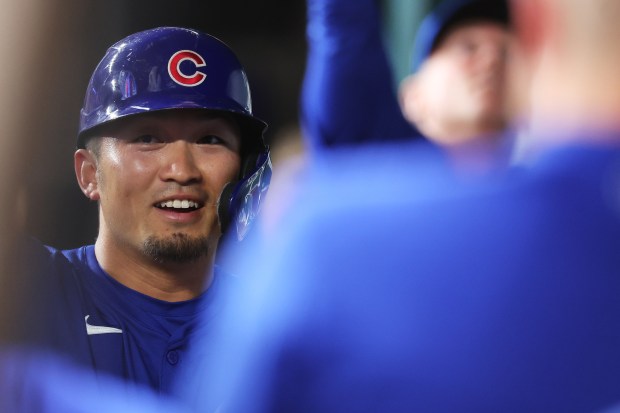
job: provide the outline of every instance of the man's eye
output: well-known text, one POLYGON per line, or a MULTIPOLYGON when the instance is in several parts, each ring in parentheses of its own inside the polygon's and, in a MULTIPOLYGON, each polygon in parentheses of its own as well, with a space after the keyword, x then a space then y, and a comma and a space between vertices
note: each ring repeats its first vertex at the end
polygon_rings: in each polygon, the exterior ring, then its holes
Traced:
POLYGON ((219 137, 215 135, 205 135, 197 140, 198 145, 199 144, 212 145, 222 144, 224 141, 219 137))
POLYGON ((161 143, 159 142, 163 141, 156 136, 152 135, 141 135, 134 139, 135 144, 136 143, 150 144, 157 143, 161 143))
POLYGON ((149 144, 156 143, 160 141, 159 139, 152 135, 144 135, 137 137, 134 141, 137 143, 149 144))
POLYGON ((464 40, 458 44, 460 50, 466 53, 472 53, 476 51, 478 47, 478 46, 475 41, 464 40))

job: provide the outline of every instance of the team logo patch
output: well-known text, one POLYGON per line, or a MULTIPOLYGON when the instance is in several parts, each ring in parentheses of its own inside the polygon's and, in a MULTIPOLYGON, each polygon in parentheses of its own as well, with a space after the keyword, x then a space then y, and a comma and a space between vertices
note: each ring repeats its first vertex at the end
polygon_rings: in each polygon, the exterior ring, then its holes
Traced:
POLYGON ((180 85, 188 87, 193 87, 201 84, 206 78, 207 75, 195 69, 206 66, 205 60, 196 52, 189 50, 180 50, 172 55, 168 63, 168 73, 173 80, 180 85), (195 67, 193 73, 184 73, 180 71, 181 62, 188 61, 192 62, 195 67))

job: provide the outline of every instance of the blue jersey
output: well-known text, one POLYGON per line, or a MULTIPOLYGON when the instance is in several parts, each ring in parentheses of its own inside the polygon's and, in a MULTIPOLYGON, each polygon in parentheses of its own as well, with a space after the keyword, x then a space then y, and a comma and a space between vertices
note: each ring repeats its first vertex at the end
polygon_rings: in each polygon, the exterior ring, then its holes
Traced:
POLYGON ((32 300, 25 310, 22 335, 27 344, 57 351, 81 365, 102 373, 109 374, 142 384, 164 393, 169 392, 175 374, 184 364, 186 355, 191 346, 191 339, 199 319, 208 321, 219 312, 221 303, 217 292, 230 276, 216 268, 213 282, 209 289, 198 298, 182 302, 164 302, 145 295, 124 286, 103 271, 98 262, 94 252, 94 246, 87 246, 72 250, 59 251, 34 242, 27 247, 26 256, 30 261, 29 280, 25 296, 32 300))

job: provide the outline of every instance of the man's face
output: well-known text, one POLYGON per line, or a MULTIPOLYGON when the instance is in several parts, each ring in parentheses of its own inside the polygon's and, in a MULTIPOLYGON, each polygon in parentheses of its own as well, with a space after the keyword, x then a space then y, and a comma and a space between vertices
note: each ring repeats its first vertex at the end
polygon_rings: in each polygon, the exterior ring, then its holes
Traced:
POLYGON ((476 21, 457 25, 447 33, 421 68, 417 76, 416 94, 417 104, 410 109, 418 113, 410 114, 417 122, 434 124, 444 130, 455 131, 447 134, 459 135, 458 131, 465 133, 495 132, 504 127, 505 119, 504 101, 507 51, 511 37, 509 31, 502 25, 491 22, 476 21))
POLYGON ((225 184, 236 179, 240 170, 240 133, 236 125, 228 119, 208 116, 203 111, 179 110, 140 115, 117 121, 104 131, 104 136, 99 138, 99 153, 96 159, 95 189, 90 197, 100 201, 100 236, 116 248, 145 255, 162 262, 185 262, 197 259, 215 249, 220 235, 216 203, 225 184))

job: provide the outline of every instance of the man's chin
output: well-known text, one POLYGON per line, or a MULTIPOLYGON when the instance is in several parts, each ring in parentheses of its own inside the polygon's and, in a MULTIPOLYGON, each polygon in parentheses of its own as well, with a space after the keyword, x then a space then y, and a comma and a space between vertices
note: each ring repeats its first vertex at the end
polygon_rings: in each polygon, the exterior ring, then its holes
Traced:
POLYGON ((188 235, 184 233, 174 233, 169 236, 163 237, 150 236, 143 242, 143 252, 155 261, 162 263, 188 263, 196 261, 208 255, 210 248, 208 237, 197 237, 188 235))

